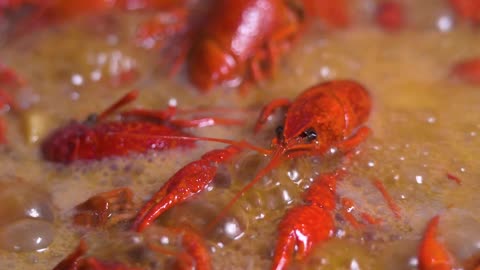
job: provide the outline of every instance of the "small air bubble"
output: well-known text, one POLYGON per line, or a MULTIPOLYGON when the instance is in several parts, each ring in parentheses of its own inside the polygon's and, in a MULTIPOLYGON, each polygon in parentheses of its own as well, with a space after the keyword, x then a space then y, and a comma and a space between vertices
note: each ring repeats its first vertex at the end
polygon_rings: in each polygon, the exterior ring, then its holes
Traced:
POLYGON ((375 162, 371 161, 370 161, 367 163, 368 167, 374 167, 375 166, 375 162))
POLYGON ((90 79, 93 81, 99 81, 101 79, 102 75, 101 71, 99 70, 95 70, 91 72, 90 75, 90 79))
POLYGON ((436 118, 434 117, 428 117, 427 120, 427 122, 431 124, 436 122, 436 118))
POLYGON ((336 232, 336 237, 338 238, 342 238, 346 235, 346 231, 345 230, 341 230, 341 229, 336 232))
POLYGON ((353 270, 360 270, 360 267, 358 263, 355 259, 352 259, 351 263, 350 264, 350 269, 353 270))
POLYGON ((290 180, 295 181, 297 178, 298 180, 299 174, 297 170, 291 170, 287 172, 287 174, 290 179, 290 180))
POLYGON ((285 202, 287 202, 287 204, 291 203, 292 201, 292 199, 289 194, 287 190, 283 190, 282 193, 282 197, 285 202))
POLYGON ((228 222, 225 224, 225 228, 224 228, 226 233, 231 235, 236 234, 239 230, 238 226, 236 226, 238 225, 232 222, 228 222))
POLYGON ((75 91, 71 93, 70 96, 71 100, 75 100, 74 101, 79 99, 80 95, 78 92, 75 91))
POLYGON ((131 238, 133 243, 137 244, 142 242, 142 238, 137 236, 134 236, 131 238))
POLYGON ((325 66, 321 68, 320 71, 320 75, 325 78, 328 78, 330 76, 331 72, 330 68, 326 66, 325 66))
POLYGON ((263 213, 258 214, 260 215, 255 216, 256 221, 257 220, 264 219, 265 218, 265 214, 263 213))
POLYGON ((168 101, 168 106, 172 107, 176 107, 178 104, 177 99, 174 98, 170 98, 168 101))
POLYGON ((423 182, 423 177, 421 175, 417 175, 416 177, 415 175, 415 179, 418 184, 422 184, 423 182))
POLYGON ((168 245, 169 242, 170 244, 170 239, 167 238, 169 237, 163 236, 161 237, 160 238, 160 243, 164 245, 168 245))
POLYGON ((84 80, 82 76, 79 74, 73 74, 71 78, 71 81, 73 85, 78 86, 82 85, 84 80))
POLYGON ((451 30, 453 23, 453 21, 451 17, 447 15, 443 15, 445 16, 441 16, 437 21, 437 28, 442 32, 447 32, 451 30))
POLYGON ((413 267, 419 266, 418 265, 418 259, 416 257, 412 257, 408 260, 408 264, 413 267))
POLYGON ((99 53, 97 57, 97 64, 100 65, 100 66, 105 64, 108 58, 107 54, 105 53, 99 53))
POLYGON ((114 45, 118 44, 119 39, 117 35, 115 35, 111 34, 107 36, 107 43, 110 45, 114 45))

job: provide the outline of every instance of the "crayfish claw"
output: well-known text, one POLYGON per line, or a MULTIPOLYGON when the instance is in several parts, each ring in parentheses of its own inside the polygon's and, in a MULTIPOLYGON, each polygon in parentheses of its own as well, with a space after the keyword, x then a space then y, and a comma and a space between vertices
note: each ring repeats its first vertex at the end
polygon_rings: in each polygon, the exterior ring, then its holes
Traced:
POLYGON ((295 246, 297 246, 296 259, 301 260, 308 256, 314 246, 330 238, 333 232, 334 222, 332 214, 327 210, 315 205, 304 205, 291 208, 284 217, 279 225, 279 237, 275 251, 272 268, 276 270, 285 269, 289 265, 295 246))
POLYGON ((107 224, 107 222, 115 223, 125 218, 125 216, 129 216, 128 212, 133 208, 133 204, 132 200, 133 196, 133 192, 128 188, 121 188, 98 194, 90 198, 84 202, 76 206, 74 209, 73 221, 75 225, 83 226, 89 228, 101 227, 107 224))
POLYGON ((449 252, 443 244, 437 240, 437 235, 439 220, 439 216, 437 215, 430 220, 425 231, 423 238, 418 251, 419 265, 419 270, 452 270, 452 258, 449 252))

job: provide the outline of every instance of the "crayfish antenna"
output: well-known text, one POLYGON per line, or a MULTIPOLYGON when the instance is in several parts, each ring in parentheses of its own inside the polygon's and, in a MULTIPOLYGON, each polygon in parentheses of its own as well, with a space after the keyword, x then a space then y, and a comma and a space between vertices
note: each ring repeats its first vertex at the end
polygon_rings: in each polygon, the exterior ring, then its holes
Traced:
POLYGON ((108 108, 98 115, 97 120, 97 121, 101 121, 103 120, 112 114, 120 108, 137 99, 137 98, 139 94, 139 90, 135 90, 137 89, 131 91, 126 94, 113 104, 110 106, 108 108))
POLYGON ((163 135, 157 135, 135 134, 128 134, 129 137, 133 137, 137 136, 142 138, 146 138, 172 140, 200 141, 204 141, 221 143, 236 146, 243 149, 249 149, 265 155, 272 155, 273 151, 254 145, 244 140, 240 141, 231 140, 227 139, 216 138, 206 137, 191 137, 185 136, 163 135))
POLYGON ((208 224, 206 228, 206 232, 211 232, 216 225, 220 222, 222 218, 224 218, 227 213, 240 198, 257 183, 268 173, 277 167, 278 167, 282 157, 286 151, 286 148, 280 147, 274 152, 272 157, 269 163, 259 172, 257 174, 254 179, 238 192, 222 210, 213 221, 208 224))

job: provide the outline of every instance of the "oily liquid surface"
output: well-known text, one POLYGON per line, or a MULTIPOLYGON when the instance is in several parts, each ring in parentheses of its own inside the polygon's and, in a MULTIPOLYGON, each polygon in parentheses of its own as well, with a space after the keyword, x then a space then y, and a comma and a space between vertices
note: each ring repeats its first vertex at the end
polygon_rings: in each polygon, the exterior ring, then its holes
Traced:
MULTIPOLYGON (((158 109, 166 107, 170 99, 175 98, 180 108, 207 106, 254 108, 246 114, 249 121, 245 126, 230 128, 217 127, 187 130, 197 135, 242 139, 267 147, 281 118, 277 116, 257 138, 251 134, 252 126, 261 106, 275 97, 294 97, 309 86, 329 79, 348 78, 361 82, 369 89, 374 104, 368 125, 373 131, 371 137, 361 145, 349 168, 350 174, 338 183, 338 196, 351 198, 358 207, 353 211, 366 212, 382 220, 381 224, 355 229, 338 216, 335 237, 317 248, 303 266, 308 269, 321 265, 326 269, 392 269, 416 269, 416 249, 426 223, 434 215, 441 214, 440 233, 453 254, 462 261, 479 253, 480 232, 477 211, 480 205, 476 192, 479 188, 480 168, 477 158, 480 147, 479 89, 448 78, 449 67, 458 60, 480 55, 480 36, 472 29, 459 25, 440 32, 438 20, 448 15, 445 6, 435 5, 433 1, 423 1, 411 15, 412 23, 404 32, 386 34, 359 15, 358 24, 345 31, 311 30, 285 58, 274 80, 263 82, 244 98, 232 90, 219 88, 206 95, 198 94, 186 81, 183 73, 173 79, 167 78, 165 70, 158 70, 158 52, 140 49, 131 42, 135 24, 143 19, 136 15, 114 14, 94 31, 86 21, 70 22, 51 31, 40 31, 0 49, 1 60, 24 77, 30 84, 19 94, 27 111, 7 114, 9 144, 0 150, 0 181, 8 181, 17 176, 32 184, 44 186, 51 194, 56 213, 54 242, 44 251, 19 253, 0 251, 0 269, 51 269, 76 246, 81 233, 69 223, 72 208, 92 195, 126 185, 132 188, 138 205, 154 192, 183 165, 200 157, 205 151, 225 146, 200 142, 195 149, 179 150, 62 166, 43 161, 39 152, 39 143, 26 143, 25 128, 26 114, 38 114, 46 119, 44 135, 73 118, 82 120, 89 114, 107 106, 130 89, 137 88, 142 92, 135 106, 158 109), (401 209, 401 217, 396 219, 372 182, 376 178, 383 183, 401 209), (133 65, 139 69, 140 78, 130 85, 116 85, 113 78, 122 69, 133 65), (461 179, 461 186, 446 178, 447 171, 461 179)), ((338 166, 339 156, 331 155, 321 158, 304 158, 287 162, 264 179, 239 200, 219 230, 207 239, 215 269, 265 269, 270 266, 276 226, 287 208, 300 202, 302 192, 315 176, 338 166)), ((192 201, 168 211, 159 221, 164 225, 174 225, 185 222, 205 227, 205 220, 212 219, 269 159, 247 151, 221 169, 223 177, 192 201)), ((96 232, 86 236, 93 249, 102 254, 100 239, 109 238, 120 248, 129 242, 114 232, 96 232)), ((369 11, 366 5, 357 7, 359 12, 369 11)), ((110 259, 115 256, 104 251, 102 255, 110 259)))

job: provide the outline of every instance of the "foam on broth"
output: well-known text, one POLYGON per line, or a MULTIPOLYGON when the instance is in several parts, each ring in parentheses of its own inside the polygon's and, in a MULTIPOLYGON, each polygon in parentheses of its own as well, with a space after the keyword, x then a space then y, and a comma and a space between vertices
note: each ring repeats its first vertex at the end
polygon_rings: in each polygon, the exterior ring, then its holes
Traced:
MULTIPOLYGON (((339 220, 335 238, 318 247, 306 263, 307 269, 323 263, 325 269, 346 269, 357 263, 361 269, 415 269, 416 249, 427 221, 436 214, 443 215, 439 230, 453 254, 462 260, 479 253, 478 246, 480 239, 477 210, 480 205, 476 192, 479 188, 480 168, 477 157, 480 146, 479 87, 470 86, 448 78, 449 67, 458 60, 480 55, 480 38, 477 31, 463 25, 454 25, 452 29, 439 28, 440 18, 451 19, 448 8, 439 1, 406 1, 410 18, 408 29, 397 33, 385 33, 370 22, 372 1, 363 1, 355 6, 355 24, 350 29, 339 31, 326 31, 319 26, 308 33, 283 60, 274 80, 263 82, 244 97, 234 91, 220 88, 206 95, 198 94, 185 80, 184 74, 170 80, 158 67, 158 53, 135 47, 131 39, 136 23, 145 18, 138 14, 114 14, 93 31, 90 22, 81 19, 50 30, 40 31, 0 48, 1 61, 14 68, 29 82, 29 86, 19 92, 28 111, 41 114, 46 118, 46 129, 51 130, 73 119, 82 119, 92 112, 97 112, 132 88, 140 88, 141 94, 135 105, 147 108, 165 108, 171 98, 175 98, 180 107, 222 106, 254 109, 248 118, 254 120, 261 105, 276 97, 292 98, 312 84, 336 78, 349 78, 359 81, 369 89, 374 105, 368 125, 373 131, 372 135, 361 147, 350 168, 351 174, 339 183, 338 194, 353 199, 360 210, 382 219, 384 223, 357 230, 339 220), (122 65, 136 65, 141 77, 134 84, 112 86, 108 73, 122 65), (382 181, 401 209, 401 219, 395 219, 372 182, 372 178, 382 181), (447 172, 461 178, 461 186, 446 177, 447 172)), ((0 182, 16 177, 50 190, 56 210, 55 237, 50 247, 42 252, 19 253, 0 251, 0 269, 51 269, 77 245, 80 234, 68 224, 71 208, 94 194, 122 186, 129 186, 134 190, 137 202, 145 200, 181 167, 209 149, 225 146, 200 142, 195 150, 179 150, 63 166, 48 163, 41 159, 38 143, 27 144, 23 131, 23 112, 7 116, 9 144, 0 150, 0 182)), ((299 202, 302 191, 314 176, 335 166, 335 156, 322 159, 300 159, 284 165, 258 184, 237 203, 232 215, 244 232, 237 240, 215 235, 208 240, 215 269, 266 269, 270 265, 276 227, 286 208, 299 202)), ((184 216, 201 224, 202 215, 210 217, 210 211, 219 211, 248 180, 248 169, 255 170, 263 158, 245 153, 224 169, 231 174, 230 184, 201 193, 192 203, 174 209, 161 220, 166 224, 176 224, 169 217, 184 216), (189 207, 203 209, 198 217, 189 207)), ((270 128, 256 138, 251 134, 252 120, 243 127, 233 128, 216 127, 189 130, 198 135, 236 139, 247 138, 266 147, 273 134, 270 128)), ((95 234, 88 239, 95 244, 95 234)))

